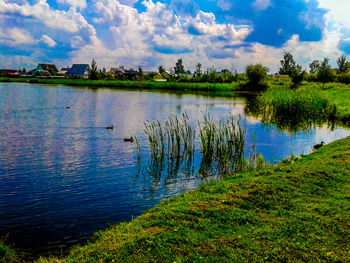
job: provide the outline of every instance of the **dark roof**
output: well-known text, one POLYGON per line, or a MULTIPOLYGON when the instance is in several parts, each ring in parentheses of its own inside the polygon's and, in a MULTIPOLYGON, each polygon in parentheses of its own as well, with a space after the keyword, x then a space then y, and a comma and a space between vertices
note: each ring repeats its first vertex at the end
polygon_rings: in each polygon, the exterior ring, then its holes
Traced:
POLYGON ((18 70, 8 69, 0 69, 0 72, 3 72, 7 74, 12 75, 18 74, 18 70))
POLYGON ((40 67, 44 70, 49 70, 50 68, 56 72, 57 73, 58 71, 55 65, 53 64, 47 64, 39 63, 38 66, 42 66, 40 67))
POLYGON ((73 64, 71 68, 70 69, 69 68, 67 73, 70 75, 74 75, 78 74, 81 75, 85 74, 86 70, 90 67, 89 66, 88 64, 73 64))

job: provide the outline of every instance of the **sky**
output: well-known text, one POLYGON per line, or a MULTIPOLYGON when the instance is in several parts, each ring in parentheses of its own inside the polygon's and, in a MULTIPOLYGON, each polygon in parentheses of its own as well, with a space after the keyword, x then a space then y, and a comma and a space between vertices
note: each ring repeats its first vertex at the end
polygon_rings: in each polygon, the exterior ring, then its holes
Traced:
POLYGON ((181 57, 186 69, 194 70, 196 63, 201 63, 204 69, 213 67, 218 70, 226 69, 242 72, 247 64, 261 63, 269 68, 271 73, 275 73, 285 52, 291 52, 297 62, 307 69, 309 64, 315 59, 329 58, 334 67, 338 57, 344 53, 350 61, 350 0, 197 0, 193 1, 167 0, 159 1, 151 0, 0 0, 0 68, 22 68, 31 69, 38 63, 55 63, 59 68, 69 66, 75 63, 85 63, 90 64, 92 59, 96 60, 98 66, 107 68, 123 65, 129 68, 136 68, 140 66, 145 70, 155 70, 159 64, 167 68, 174 67, 177 60, 181 57))

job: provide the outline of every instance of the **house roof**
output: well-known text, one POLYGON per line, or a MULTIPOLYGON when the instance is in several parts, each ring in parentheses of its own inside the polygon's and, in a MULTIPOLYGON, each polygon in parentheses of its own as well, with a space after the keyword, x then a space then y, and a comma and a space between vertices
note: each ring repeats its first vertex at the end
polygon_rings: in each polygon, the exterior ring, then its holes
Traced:
POLYGON ((19 73, 18 70, 8 69, 0 69, 0 72, 3 72, 9 75, 17 75, 19 73))
POLYGON ((68 74, 71 75, 81 75, 85 74, 87 70, 89 67, 89 65, 87 64, 73 64, 71 68, 69 69, 68 70, 68 74))
POLYGON ((55 65, 53 64, 46 64, 40 63, 39 62, 38 67, 41 66, 42 69, 45 70, 49 70, 50 68, 56 72, 57 73, 58 71, 55 65))
POLYGON ((40 76, 51 77, 51 75, 48 71, 44 70, 39 70, 36 72, 36 76, 40 76))

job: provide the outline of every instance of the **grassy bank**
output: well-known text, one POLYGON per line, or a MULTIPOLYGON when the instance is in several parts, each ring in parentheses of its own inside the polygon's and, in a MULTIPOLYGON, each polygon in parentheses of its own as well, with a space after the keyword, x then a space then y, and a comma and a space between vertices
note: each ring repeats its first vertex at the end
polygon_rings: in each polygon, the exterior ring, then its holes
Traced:
POLYGON ((350 208, 349 204, 350 194, 350 137, 323 147, 315 153, 296 159, 285 161, 280 165, 234 176, 219 182, 214 181, 203 185, 196 190, 164 201, 160 205, 149 210, 131 222, 119 224, 96 234, 88 244, 74 248, 65 258, 41 258, 39 262, 195 262, 201 261, 210 262, 255 262, 259 261, 286 262, 306 262, 310 261, 325 262, 350 262, 350 208))
POLYGON ((166 90, 180 90, 203 91, 233 91, 238 89, 238 84, 233 83, 229 84, 197 83, 170 82, 162 82, 140 81, 128 81, 106 80, 96 80, 74 79, 37 79, 15 78, 0 78, 0 82, 17 82, 39 84, 54 84, 74 86, 87 87, 97 87, 122 88, 133 89, 166 90))

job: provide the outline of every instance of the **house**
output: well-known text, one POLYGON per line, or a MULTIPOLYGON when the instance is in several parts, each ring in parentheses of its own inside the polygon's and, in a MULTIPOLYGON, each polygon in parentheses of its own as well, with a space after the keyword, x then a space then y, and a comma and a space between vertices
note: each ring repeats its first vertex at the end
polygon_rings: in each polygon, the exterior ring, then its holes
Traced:
POLYGON ((38 78, 52 78, 52 76, 49 71, 45 70, 38 70, 36 71, 34 76, 38 78))
POLYGON ((68 68, 67 75, 70 77, 75 77, 88 78, 89 72, 88 74, 89 65, 87 64, 73 64, 71 68, 68 68))
POLYGON ((122 76, 124 75, 125 71, 123 68, 111 68, 109 72, 107 73, 109 74, 113 76, 113 77, 122 76))
POLYGON ((150 71, 145 71, 143 74, 146 78, 147 79, 159 82, 166 82, 167 80, 166 78, 159 73, 158 72, 150 71))
POLYGON ((18 70, 8 69, 0 69, 0 73, 1 73, 8 76, 19 76, 19 72, 18 70))
POLYGON ((55 65, 53 64, 49 64, 39 63, 37 67, 35 69, 32 74, 32 76, 36 76, 41 74, 37 74, 38 71, 46 71, 50 72, 50 78, 52 74, 53 75, 56 75, 58 71, 55 65))

